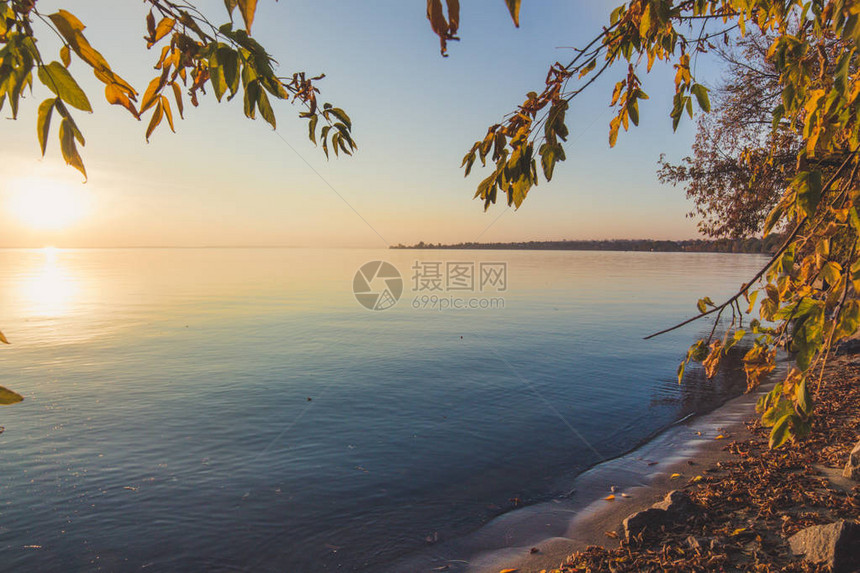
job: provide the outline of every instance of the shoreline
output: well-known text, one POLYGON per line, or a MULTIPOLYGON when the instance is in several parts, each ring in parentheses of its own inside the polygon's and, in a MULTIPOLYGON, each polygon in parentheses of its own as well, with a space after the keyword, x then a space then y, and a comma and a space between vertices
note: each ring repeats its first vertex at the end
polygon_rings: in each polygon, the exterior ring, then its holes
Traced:
POLYGON ((560 488, 571 492, 566 498, 549 500, 504 513, 469 534, 417 552, 397 561, 385 571, 445 571, 459 573, 496 573, 505 569, 514 569, 519 573, 540 572, 557 568, 571 554, 590 546, 618 543, 603 532, 615 530, 628 515, 649 507, 671 490, 682 487, 687 481, 730 455, 724 448, 729 441, 747 436, 746 422, 753 416, 756 400, 772 386, 766 383, 753 393, 735 396, 709 412, 686 417, 649 436, 631 450, 614 458, 604 460, 579 474, 560 488), (614 492, 615 499, 609 502, 605 498, 614 492))
POLYGON ((575 483, 588 486, 587 491, 596 497, 572 517, 563 536, 548 537, 535 543, 487 551, 475 556, 466 571, 470 573, 494 573, 507 568, 517 569, 517 573, 535 573, 556 568, 571 554, 595 545, 613 545, 618 542, 606 532, 620 531, 621 522, 630 515, 648 508, 662 499, 670 491, 680 488, 718 463, 732 457, 724 446, 733 440, 745 439, 752 436, 745 424, 755 415, 755 403, 760 395, 769 391, 772 385, 768 384, 751 393, 732 398, 713 411, 673 425, 630 452, 618 458, 604 462, 577 477, 575 483), (620 483, 607 484, 605 478, 623 466, 632 467, 629 478, 620 483), (655 454, 662 454, 670 450, 675 452, 655 461, 655 454), (616 499, 609 501, 604 498, 614 494, 616 499), (611 486, 616 486, 616 492, 611 492, 611 486))

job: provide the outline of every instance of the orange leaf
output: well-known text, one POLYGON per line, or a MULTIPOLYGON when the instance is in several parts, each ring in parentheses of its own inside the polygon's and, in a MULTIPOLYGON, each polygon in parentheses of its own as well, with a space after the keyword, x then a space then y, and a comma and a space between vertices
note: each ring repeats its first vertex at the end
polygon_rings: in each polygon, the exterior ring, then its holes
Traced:
POLYGON ((157 42, 168 34, 173 28, 175 24, 175 20, 168 18, 163 18, 159 23, 155 31, 154 36, 154 41, 157 42))
POLYGON ((250 35, 250 33, 256 10, 257 0, 238 0, 238 5, 244 21, 247 30, 250 35))
POLYGON ((161 101, 159 100, 156 106, 146 132, 146 141, 148 142, 151 135, 162 119, 164 114, 161 101))

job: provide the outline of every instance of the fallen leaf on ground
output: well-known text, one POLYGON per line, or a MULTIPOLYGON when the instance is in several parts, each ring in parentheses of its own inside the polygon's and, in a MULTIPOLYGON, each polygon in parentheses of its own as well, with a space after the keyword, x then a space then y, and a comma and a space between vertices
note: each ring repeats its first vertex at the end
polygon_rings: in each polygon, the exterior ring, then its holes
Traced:
POLYGON ((614 500, 616 496, 613 493, 605 498, 605 500, 609 501, 613 501, 614 500))
POLYGON ((673 473, 672 475, 671 473, 670 479, 676 479, 681 477, 681 474, 679 473, 673 473))

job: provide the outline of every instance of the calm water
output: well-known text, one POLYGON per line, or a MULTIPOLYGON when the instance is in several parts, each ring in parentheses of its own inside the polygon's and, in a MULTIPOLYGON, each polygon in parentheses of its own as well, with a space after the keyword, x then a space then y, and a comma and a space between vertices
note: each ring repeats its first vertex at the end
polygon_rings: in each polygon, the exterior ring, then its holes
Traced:
POLYGON ((702 254, 261 249, 138 249, 130 250, 0 250, 0 326, 14 344, 0 349, 0 382, 25 394, 25 402, 0 411, 0 569, 12 571, 138 570, 370 571, 438 541, 467 533, 515 505, 558 496, 559 483, 603 459, 616 456, 693 409, 712 407, 725 389, 699 384, 679 388, 674 379, 678 359, 706 323, 645 342, 641 337, 690 314, 699 295, 717 298, 735 290, 764 260, 759 256, 702 254), (431 311, 412 308, 414 261, 507 262, 507 287, 503 309, 431 311), (360 307, 352 293, 353 275, 363 262, 389 260, 404 274, 404 296, 394 308, 373 312, 360 307))

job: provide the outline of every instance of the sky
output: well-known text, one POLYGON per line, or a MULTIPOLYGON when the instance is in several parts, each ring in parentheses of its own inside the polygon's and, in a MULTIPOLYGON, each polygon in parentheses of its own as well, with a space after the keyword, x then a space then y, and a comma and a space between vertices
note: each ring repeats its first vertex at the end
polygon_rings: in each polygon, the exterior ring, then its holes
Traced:
MULTIPOLYGON (((339 2, 331 0, 260 1, 253 35, 277 59, 281 76, 298 71, 327 74, 319 84, 321 101, 330 101, 350 113, 359 149, 355 156, 327 159, 309 140, 299 107, 277 101, 278 129, 243 117, 241 98, 219 105, 211 94, 196 108, 186 105, 185 120, 177 122, 175 135, 163 125, 146 144, 146 121, 136 122, 124 109, 104 102, 102 86, 83 63, 75 60, 70 69, 89 96, 95 112, 74 114, 88 142, 81 151, 89 174, 88 182, 62 161, 54 124, 45 158, 41 157, 34 125, 38 103, 52 94, 37 81, 15 120, 2 122, 0 153, 4 174, 0 184, 0 247, 264 246, 382 247, 399 243, 630 238, 681 239, 698 237, 694 220, 684 216, 692 208, 682 189, 659 184, 655 171, 661 152, 675 162, 689 153, 695 124, 688 120, 673 134, 669 117, 673 70, 657 65, 643 82, 651 100, 640 103, 641 125, 620 136, 615 149, 608 146, 609 102, 613 85, 625 72, 619 67, 575 101, 567 119, 571 134, 566 147, 567 161, 557 166, 552 183, 536 186, 518 211, 500 202, 484 213, 482 201, 471 199, 483 175, 479 168, 465 179, 459 163, 474 141, 524 99, 527 91, 539 91, 550 64, 571 59, 570 46, 584 46, 600 29, 618 0, 534 0, 523 2, 520 29, 515 28, 502 1, 462 2, 460 41, 449 45, 449 58, 442 58, 420 1, 339 2)), ((108 12, 104 0, 39 0, 42 14, 65 6, 87 25, 86 36, 119 73, 143 93, 160 50, 147 50, 144 42, 146 5, 137 0, 112 1, 108 12)), ((196 3, 216 24, 228 20, 222 0, 200 0, 196 3)), ((697 68, 700 82, 712 86, 720 76, 715 63, 703 61, 697 68)), ((55 40, 37 26, 43 57, 58 59, 55 40)), ((0 114, 7 120, 12 114, 7 105, 0 114)))

